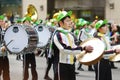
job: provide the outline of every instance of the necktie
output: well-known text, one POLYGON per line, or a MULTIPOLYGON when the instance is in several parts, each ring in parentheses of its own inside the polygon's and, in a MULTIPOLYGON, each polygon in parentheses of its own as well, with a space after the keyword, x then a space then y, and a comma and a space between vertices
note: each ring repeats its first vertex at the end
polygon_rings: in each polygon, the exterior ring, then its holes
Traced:
MULTIPOLYGON (((67 34, 68 42, 69 42, 71 49, 72 47, 72 39, 71 41, 70 36, 71 35, 67 34)), ((71 54, 69 55, 70 59, 70 63, 73 64, 74 62, 74 56, 71 54)))

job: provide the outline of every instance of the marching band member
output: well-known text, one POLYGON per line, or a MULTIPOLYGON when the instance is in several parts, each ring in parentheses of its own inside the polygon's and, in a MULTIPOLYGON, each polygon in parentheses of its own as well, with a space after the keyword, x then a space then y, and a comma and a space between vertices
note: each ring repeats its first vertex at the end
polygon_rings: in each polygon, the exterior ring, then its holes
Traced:
POLYGON ((84 55, 81 53, 81 54, 79 53, 83 50, 87 51, 91 51, 94 49, 90 46, 87 46, 83 48, 84 47, 79 47, 75 45, 74 38, 71 34, 70 32, 71 28, 71 23, 72 25, 71 19, 70 17, 72 13, 71 11, 67 12, 65 11, 61 11, 57 17, 57 22, 58 20, 59 27, 56 32, 53 39, 53 43, 52 47, 54 52, 54 59, 53 63, 54 71, 54 80, 76 80, 75 74, 75 70, 74 59, 75 54, 80 54, 80 56, 84 55))
MULTIPOLYGON (((0 34, 0 77, 3 73, 3 80, 10 80, 10 75, 9 64, 8 53, 4 45, 4 39, 3 41, 4 37, 4 36, 6 28, 5 24, 4 17, 3 15, 0 15, 0 31, 1 29, 0 34)), ((0 80, 1 80, 1 79, 0 78, 0 80)))
MULTIPOLYGON (((88 21, 87 21, 83 19, 82 18, 78 19, 78 21, 76 22, 76 25, 79 29, 78 29, 78 32, 75 32, 75 35, 77 33, 76 37, 77 36, 78 41, 82 42, 85 41, 86 39, 91 38, 93 37, 94 31, 92 30, 92 28, 90 28, 91 26, 88 26, 88 21)), ((83 71, 85 70, 82 68, 82 64, 79 65, 77 69, 83 71)), ((89 71, 94 71, 94 69, 92 68, 92 65, 89 65, 88 68, 89 71)), ((77 30, 76 30, 77 31, 77 30)))
POLYGON ((54 14, 52 19, 48 20, 50 21, 45 23, 47 24, 45 25, 50 26, 50 30, 52 34, 51 35, 50 39, 48 43, 49 43, 48 47, 49 48, 45 50, 46 54, 47 65, 46 68, 45 72, 44 79, 49 80, 53 80, 48 76, 50 75, 48 75, 54 60, 53 57, 53 52, 51 50, 51 46, 53 37, 56 31, 57 26, 58 24, 57 19, 56 19, 59 14, 59 12, 58 12, 54 14))
MULTIPOLYGON (((120 28, 116 26, 118 25, 113 23, 108 23, 109 28, 108 26, 109 29, 107 33, 107 34, 110 38, 111 47, 112 46, 119 44, 119 31, 118 31, 120 28)), ((111 68, 113 69, 117 69, 117 68, 114 63, 113 61, 110 61, 111 68)))
POLYGON ((116 50, 111 49, 110 42, 108 41, 110 41, 108 37, 106 37, 106 33, 108 30, 107 21, 106 20, 102 21, 104 20, 99 20, 95 25, 96 30, 97 28, 97 34, 96 32, 95 37, 100 39, 100 40, 104 42, 105 46, 103 57, 100 61, 95 64, 95 77, 96 79, 94 80, 112 80, 111 65, 110 67, 109 60, 109 54, 116 53, 117 55, 120 51, 120 49, 114 49, 116 50))
POLYGON ((50 39, 48 43, 50 44, 47 46, 49 48, 46 48, 45 52, 46 56, 47 64, 45 72, 44 79, 49 80, 53 80, 48 76, 50 75, 48 75, 50 70, 53 63, 53 59, 54 61, 53 56, 53 52, 51 50, 51 46, 50 48, 52 41, 53 37, 56 31, 55 28, 56 28, 57 20, 55 18, 51 19, 52 21, 51 20, 51 25, 46 24, 51 27, 51 30, 50 30, 52 34, 51 35, 50 39), (55 24, 54 25, 54 23, 55 23, 55 24))
MULTIPOLYGON (((28 73, 29 65, 30 64, 31 64, 30 69, 31 67, 32 80, 38 80, 38 75, 36 69, 36 63, 35 54, 32 52, 25 52, 23 55, 23 80, 28 80, 29 76, 29 71, 28 73)), ((31 27, 32 26, 31 22, 31 18, 30 17, 26 17, 24 18, 23 19, 23 25, 26 25, 31 27)))

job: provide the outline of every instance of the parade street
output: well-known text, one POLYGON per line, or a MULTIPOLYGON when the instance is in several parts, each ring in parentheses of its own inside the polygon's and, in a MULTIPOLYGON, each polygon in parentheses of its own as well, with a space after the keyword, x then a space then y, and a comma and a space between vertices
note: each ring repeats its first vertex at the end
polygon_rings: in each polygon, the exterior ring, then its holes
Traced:
MULTIPOLYGON (((22 80, 23 71, 23 67, 22 62, 21 60, 16 60, 16 55, 11 54, 9 55, 10 69, 10 74, 11 80, 22 80)), ((38 80, 45 80, 43 78, 44 76, 46 64, 46 59, 43 57, 36 56, 36 61, 38 76, 38 80)), ((88 67, 84 65, 82 66, 84 69, 84 71, 81 71, 75 70, 80 73, 76 75, 77 77, 77 79, 75 80, 96 80, 94 79, 95 75, 94 72, 88 71, 87 69, 88 67)), ((113 80, 119 80, 120 76, 120 62, 116 62, 115 64, 117 68, 118 66, 118 69, 112 69, 113 80)), ((53 77, 53 69, 52 67, 49 74, 52 79, 53 77)), ((31 72, 29 68, 29 74, 30 72, 29 76, 30 76, 29 80, 31 80, 31 72)), ((2 80, 1 78, 0 80, 2 80)))

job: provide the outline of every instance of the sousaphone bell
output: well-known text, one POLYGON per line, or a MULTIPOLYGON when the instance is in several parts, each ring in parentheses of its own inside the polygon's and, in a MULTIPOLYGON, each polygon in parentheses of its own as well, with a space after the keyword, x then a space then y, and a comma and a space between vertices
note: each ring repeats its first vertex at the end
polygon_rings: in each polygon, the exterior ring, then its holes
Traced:
POLYGON ((34 5, 30 4, 29 3, 26 14, 25 13, 25 17, 28 17, 26 16, 31 17, 32 21, 34 22, 38 19, 38 15, 37 10, 34 5))

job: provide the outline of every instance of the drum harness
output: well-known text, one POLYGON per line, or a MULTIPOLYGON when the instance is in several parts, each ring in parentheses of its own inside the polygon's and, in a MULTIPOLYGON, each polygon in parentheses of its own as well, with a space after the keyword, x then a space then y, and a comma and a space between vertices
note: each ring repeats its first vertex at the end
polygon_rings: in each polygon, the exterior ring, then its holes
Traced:
MULTIPOLYGON (((5 43, 4 38, 5 32, 6 30, 1 28, 0 26, 0 42, 1 46, 0 47, 1 47, 5 46, 5 43)), ((4 58, 5 55, 3 51, 2 55, 4 58)), ((7 46, 13 41, 10 41, 6 46, 7 46)))
POLYGON ((55 30, 52 34, 49 41, 49 50, 48 57, 50 57, 51 58, 53 54, 52 47, 53 43, 53 39, 55 34, 58 30, 56 28, 55 30))

